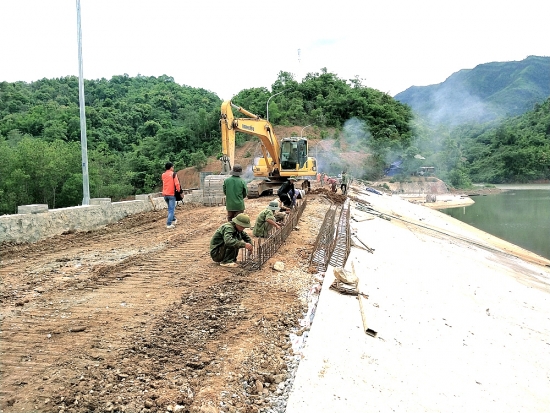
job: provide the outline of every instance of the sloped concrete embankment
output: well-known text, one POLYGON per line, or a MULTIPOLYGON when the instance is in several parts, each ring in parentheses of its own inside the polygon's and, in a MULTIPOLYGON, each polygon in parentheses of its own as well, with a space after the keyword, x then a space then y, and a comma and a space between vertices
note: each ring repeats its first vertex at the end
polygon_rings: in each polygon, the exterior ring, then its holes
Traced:
POLYGON ((285 412, 436 412, 547 412, 550 405, 550 359, 546 356, 550 343, 550 268, 525 261, 490 245, 476 232, 468 232, 465 226, 453 223, 436 211, 401 200, 397 197, 369 196, 368 200, 375 209, 435 228, 441 232, 429 231, 396 219, 389 221, 377 218, 352 224, 359 239, 375 251, 373 255, 360 248, 353 248, 345 268, 353 262, 360 280, 359 290, 370 296, 364 302, 368 325, 379 334, 373 338, 364 332, 359 305, 355 297, 341 295, 328 288, 333 279, 332 268, 328 267, 315 317, 285 412), (449 232, 461 235, 461 239, 443 234, 449 232), (467 235, 473 242, 465 241, 467 235))

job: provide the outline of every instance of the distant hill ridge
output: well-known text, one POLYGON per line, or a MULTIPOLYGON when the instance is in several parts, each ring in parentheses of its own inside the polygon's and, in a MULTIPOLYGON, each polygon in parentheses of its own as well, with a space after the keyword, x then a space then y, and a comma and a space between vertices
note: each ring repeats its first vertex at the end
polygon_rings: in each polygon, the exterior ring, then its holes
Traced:
POLYGON ((472 69, 463 69, 451 75, 443 83, 427 86, 413 86, 395 96, 395 99, 410 106, 416 114, 435 124, 442 123, 454 125, 470 122, 483 122, 506 116, 513 116, 522 114, 532 109, 535 103, 540 103, 550 96, 550 57, 530 56, 523 60, 507 62, 496 62, 481 64, 472 69))

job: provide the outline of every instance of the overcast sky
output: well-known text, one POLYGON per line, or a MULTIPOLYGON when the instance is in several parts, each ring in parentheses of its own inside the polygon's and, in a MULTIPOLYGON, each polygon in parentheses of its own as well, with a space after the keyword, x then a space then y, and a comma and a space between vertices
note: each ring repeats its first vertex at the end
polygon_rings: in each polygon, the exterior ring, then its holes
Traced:
MULTIPOLYGON (((293 73, 299 82, 308 72, 319 72, 322 67, 344 79, 361 78, 363 85, 394 95, 413 85, 420 86, 441 83, 454 72, 488 62, 521 60, 530 55, 550 56, 547 3, 542 0, 356 0, 317 1, 307 0, 250 1, 184 0, 81 0, 84 74, 85 79, 110 78, 115 75, 172 76, 177 83, 210 90, 226 100, 245 88, 270 87, 281 70, 293 73)), ((30 81, 78 74, 76 0, 0 0, 0 81, 30 81)))

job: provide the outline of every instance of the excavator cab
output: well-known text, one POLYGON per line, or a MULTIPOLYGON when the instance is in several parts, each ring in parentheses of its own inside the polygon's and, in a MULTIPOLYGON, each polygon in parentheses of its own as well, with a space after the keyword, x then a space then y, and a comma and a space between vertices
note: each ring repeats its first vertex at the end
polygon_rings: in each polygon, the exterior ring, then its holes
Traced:
POLYGON ((305 163, 307 162, 307 140, 300 138, 283 138, 281 142, 281 170, 297 170, 303 168, 305 163))

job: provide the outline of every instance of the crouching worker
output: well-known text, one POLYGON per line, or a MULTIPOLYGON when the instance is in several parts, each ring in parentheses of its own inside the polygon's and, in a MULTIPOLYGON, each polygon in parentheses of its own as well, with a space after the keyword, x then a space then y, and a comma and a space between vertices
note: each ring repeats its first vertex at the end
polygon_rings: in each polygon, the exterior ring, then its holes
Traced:
POLYGON ((275 211, 279 211, 279 204, 276 200, 269 203, 268 207, 259 214, 254 227, 253 231, 253 235, 259 237, 265 238, 268 237, 271 228, 278 229, 282 227, 277 223, 274 215, 275 211))
POLYGON ((293 204, 293 198, 295 191, 294 183, 297 182, 297 178, 293 176, 286 181, 282 184, 277 193, 281 202, 288 208, 292 208, 293 204))
POLYGON ((232 221, 224 224, 217 229, 210 242, 210 255, 214 262, 219 262, 221 266, 230 267, 238 267, 236 262, 240 248, 245 248, 250 251, 253 251, 252 241, 249 235, 244 232, 244 228, 250 228, 250 219, 248 215, 241 213, 232 219, 232 221))

